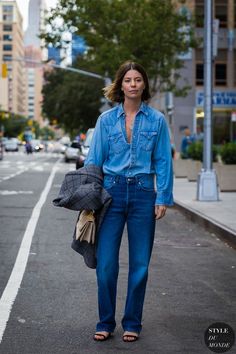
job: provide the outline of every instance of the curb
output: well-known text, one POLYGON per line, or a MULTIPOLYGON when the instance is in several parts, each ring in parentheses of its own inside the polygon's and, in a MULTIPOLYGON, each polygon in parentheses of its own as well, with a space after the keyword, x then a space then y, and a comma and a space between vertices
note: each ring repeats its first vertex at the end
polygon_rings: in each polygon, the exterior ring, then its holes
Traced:
POLYGON ((197 223, 205 228, 209 231, 213 232, 214 233, 223 241, 233 248, 236 249, 236 232, 233 230, 221 224, 214 220, 184 204, 177 200, 175 200, 175 205, 174 207, 176 208, 187 217, 192 221, 197 223))

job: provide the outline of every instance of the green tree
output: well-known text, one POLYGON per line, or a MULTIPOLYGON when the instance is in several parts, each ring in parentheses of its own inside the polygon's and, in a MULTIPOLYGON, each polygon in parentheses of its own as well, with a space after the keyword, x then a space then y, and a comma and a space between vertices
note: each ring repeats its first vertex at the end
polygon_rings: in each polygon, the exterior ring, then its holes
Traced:
POLYGON ((46 126, 40 129, 40 135, 43 140, 50 140, 55 138, 55 133, 50 127, 46 126))
POLYGON ((0 112, 0 126, 4 131, 4 135, 7 137, 16 137, 21 133, 23 132, 27 125, 27 118, 23 117, 25 116, 17 115, 12 113, 4 112, 0 112))
POLYGON ((49 27, 46 33, 41 34, 45 41, 61 47, 65 46, 67 42, 63 40, 65 31, 73 32, 83 37, 88 45, 88 50, 85 58, 94 70, 103 75, 113 77, 118 66, 124 61, 129 59, 137 61, 147 69, 151 83, 151 89, 153 93, 159 90, 168 90, 173 92, 177 95, 185 95, 189 87, 186 81, 182 87, 178 87, 177 82, 180 76, 178 71, 183 65, 183 61, 179 59, 178 55, 197 45, 193 32, 193 23, 186 12, 177 10, 172 0, 59 0, 57 7, 51 11, 47 21, 49 27))
MULTIPOLYGON (((43 93, 44 97, 43 104, 43 113, 48 117, 51 122, 56 119, 59 125, 72 136, 76 135, 80 131, 85 131, 89 128, 94 126, 99 113, 99 109, 101 105, 101 101, 100 100, 102 95, 101 90, 105 83, 101 80, 88 77, 72 72, 64 71, 59 69, 55 69, 45 74, 46 83, 43 88, 43 93)), ((88 69, 81 58, 80 68, 88 69)))

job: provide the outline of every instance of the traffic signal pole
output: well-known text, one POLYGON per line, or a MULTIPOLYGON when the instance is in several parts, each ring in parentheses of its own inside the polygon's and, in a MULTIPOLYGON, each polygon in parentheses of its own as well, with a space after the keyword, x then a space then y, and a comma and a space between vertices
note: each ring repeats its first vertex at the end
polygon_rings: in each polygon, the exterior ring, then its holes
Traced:
POLYGON ((84 70, 71 67, 64 67, 57 64, 54 64, 49 62, 45 62, 37 60, 25 58, 14 58, 10 60, 13 61, 21 61, 30 63, 35 64, 41 66, 47 66, 64 70, 73 72, 87 76, 93 77, 98 79, 107 80, 107 77, 105 77, 101 75, 87 71, 84 70))
POLYGON ((204 135, 203 158, 203 167, 201 171, 198 176, 197 187, 197 201, 219 201, 219 196, 217 178, 216 172, 212 168, 212 73, 213 51, 213 15, 212 17, 213 1, 211 0, 205 0, 204 9, 205 18, 204 19, 204 135))

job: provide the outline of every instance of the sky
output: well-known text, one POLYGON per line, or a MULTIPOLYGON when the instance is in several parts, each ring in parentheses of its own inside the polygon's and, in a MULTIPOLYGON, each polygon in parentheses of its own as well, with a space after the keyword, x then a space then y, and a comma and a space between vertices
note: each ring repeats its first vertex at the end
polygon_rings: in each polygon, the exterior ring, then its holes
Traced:
MULTIPOLYGON (((23 29, 26 30, 28 21, 28 8, 29 0, 16 0, 17 3, 20 11, 23 17, 23 29)), ((59 0, 45 0, 47 8, 55 7, 55 6, 58 1, 59 0)))

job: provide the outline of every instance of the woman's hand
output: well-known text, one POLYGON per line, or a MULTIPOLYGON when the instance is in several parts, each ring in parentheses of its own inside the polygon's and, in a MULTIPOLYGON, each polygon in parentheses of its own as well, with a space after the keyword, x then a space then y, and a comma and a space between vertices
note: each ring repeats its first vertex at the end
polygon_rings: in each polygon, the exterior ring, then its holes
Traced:
POLYGON ((165 216, 166 211, 167 207, 164 205, 155 205, 155 218, 156 220, 160 219, 165 216))

